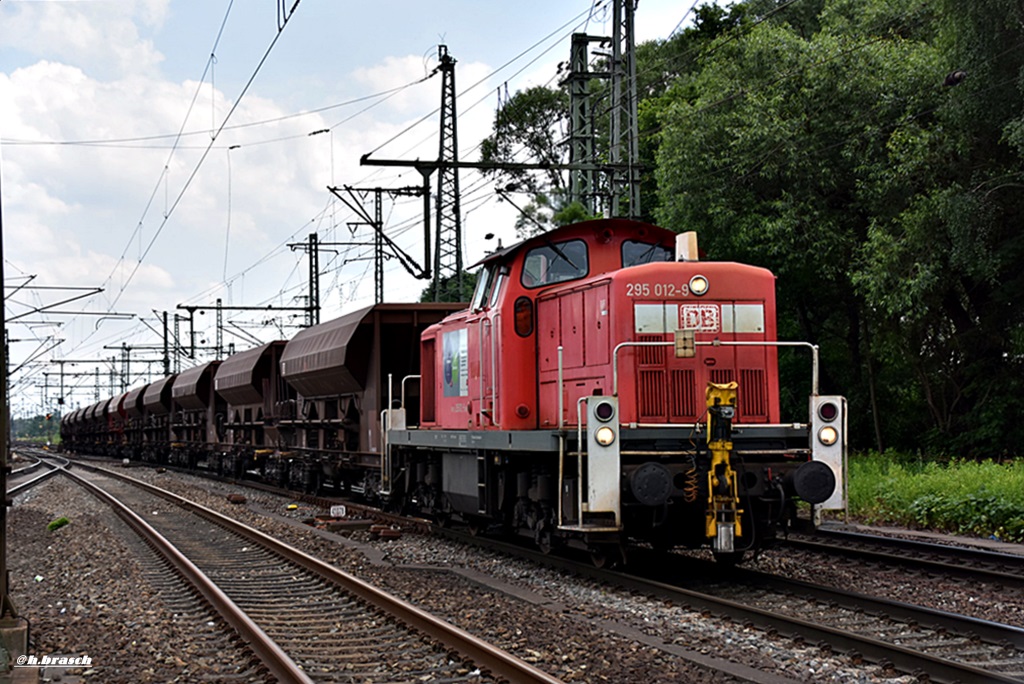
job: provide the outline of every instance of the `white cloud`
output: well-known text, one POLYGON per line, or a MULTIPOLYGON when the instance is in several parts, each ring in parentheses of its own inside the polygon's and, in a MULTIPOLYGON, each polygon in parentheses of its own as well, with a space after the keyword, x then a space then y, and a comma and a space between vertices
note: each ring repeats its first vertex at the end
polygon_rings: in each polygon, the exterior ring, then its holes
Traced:
POLYGON ((95 74, 131 73, 149 72, 164 59, 151 40, 140 38, 137 22, 148 27, 158 27, 167 15, 169 0, 147 0, 127 1, 121 0, 117 2, 25 2, 5 3, 2 12, 4 30, 0 47, 17 49, 30 54, 77 63, 88 63, 95 74))
MULTIPOLYGON (((350 232, 351 211, 332 204, 326 185, 401 187, 422 184, 415 169, 360 166, 359 157, 373 150, 375 159, 434 159, 437 154, 438 116, 426 116, 440 105, 440 77, 416 84, 355 117, 369 102, 246 128, 232 126, 281 118, 299 109, 384 91, 419 80, 437 65, 436 51, 407 55, 443 31, 436 11, 409 2, 407 28, 422 28, 396 43, 390 31, 338 40, 338 23, 307 21, 305 2, 200 168, 169 219, 162 225, 210 140, 210 133, 224 118, 259 61, 273 31, 272 6, 256 12, 238 2, 217 51, 216 87, 195 80, 219 27, 222 9, 178 0, 125 0, 93 2, 0 2, 0 134, 2 138, 5 254, 13 273, 37 274, 37 284, 83 287, 106 285, 106 293, 80 303, 86 309, 106 311, 119 296, 115 309, 151 317, 153 309, 173 311, 178 303, 211 305, 217 297, 238 304, 296 305, 295 296, 305 294, 306 255, 280 246, 317 231, 323 241, 367 241, 367 227, 350 232), (199 133, 182 138, 172 157, 168 138, 112 145, 18 145, 15 141, 71 141, 137 138, 178 132, 191 105, 185 130, 199 133), (226 256, 228 277, 245 272, 223 286, 226 256), (151 251, 138 263, 159 230, 151 251)), ((499 84, 509 77, 509 91, 551 79, 554 64, 568 53, 568 42, 516 77, 508 67, 499 79, 487 79, 493 68, 550 31, 544 13, 521 11, 514 18, 524 24, 515 36, 508 26, 491 53, 478 43, 451 46, 457 65, 460 158, 477 159, 474 147, 490 133, 499 84)), ((372 262, 355 259, 370 249, 355 247, 321 252, 321 266, 350 262, 320 277, 324 320, 373 297, 372 262)), ((62 354, 109 356, 103 345, 157 343, 153 332, 141 324, 82 317, 64 324, 62 354)), ((507 246, 514 238, 515 211, 506 204, 476 204, 472 196, 463 207, 465 258, 470 264, 496 245, 482 236, 497 232, 507 246)), ((424 255, 420 198, 385 202, 384 220, 403 249, 418 260, 424 255)), ((390 300, 414 300, 426 283, 413 280, 393 258, 385 263, 385 289, 390 300)), ((451 35, 482 35, 481 26, 493 31, 493 13, 453 13, 451 35)), ((461 173, 463 191, 480 182, 478 173, 461 173)), ((344 13, 320 2, 321 16, 333 19, 344 13)), ((372 19, 383 24, 382 10, 360 7, 372 19)), ((489 195, 487 183, 477 199, 489 195)))

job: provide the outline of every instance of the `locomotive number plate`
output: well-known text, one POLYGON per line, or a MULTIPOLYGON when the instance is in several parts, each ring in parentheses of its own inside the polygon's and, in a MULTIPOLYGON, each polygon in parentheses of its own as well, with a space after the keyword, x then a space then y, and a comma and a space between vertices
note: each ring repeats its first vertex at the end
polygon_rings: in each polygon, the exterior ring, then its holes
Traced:
POLYGON ((689 284, 663 283, 645 283, 635 282, 633 283, 626 283, 626 296, 631 297, 653 297, 660 298, 683 297, 689 296, 689 284))

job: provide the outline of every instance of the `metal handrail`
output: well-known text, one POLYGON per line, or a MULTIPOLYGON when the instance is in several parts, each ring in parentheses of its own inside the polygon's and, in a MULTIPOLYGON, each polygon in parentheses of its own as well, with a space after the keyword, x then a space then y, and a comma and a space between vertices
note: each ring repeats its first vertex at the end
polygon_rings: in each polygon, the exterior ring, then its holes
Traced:
MULTIPOLYGON (((722 341, 716 338, 710 341, 695 341, 695 346, 742 346, 781 347, 806 347, 810 349, 812 354, 812 394, 817 395, 819 391, 819 346, 808 342, 788 341, 722 341)), ((652 342, 645 342, 628 341, 617 344, 613 351, 613 395, 618 396, 618 350, 628 347, 641 347, 674 346, 674 341, 652 342)))

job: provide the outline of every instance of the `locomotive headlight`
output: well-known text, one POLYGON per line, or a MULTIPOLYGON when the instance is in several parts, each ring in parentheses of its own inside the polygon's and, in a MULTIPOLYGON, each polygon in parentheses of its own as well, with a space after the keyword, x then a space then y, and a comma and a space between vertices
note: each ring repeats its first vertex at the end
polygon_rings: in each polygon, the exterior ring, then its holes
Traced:
POLYGON ((821 428, 818 433, 818 438, 821 443, 826 446, 830 446, 836 443, 838 439, 838 432, 834 426, 826 425, 821 428))
POLYGON ((600 446, 610 446, 615 440, 615 432, 610 426, 603 426, 597 430, 594 437, 600 446))
POLYGON ((696 296, 702 296, 708 291, 709 285, 708 281, 703 275, 694 275, 689 282, 689 291, 696 296))

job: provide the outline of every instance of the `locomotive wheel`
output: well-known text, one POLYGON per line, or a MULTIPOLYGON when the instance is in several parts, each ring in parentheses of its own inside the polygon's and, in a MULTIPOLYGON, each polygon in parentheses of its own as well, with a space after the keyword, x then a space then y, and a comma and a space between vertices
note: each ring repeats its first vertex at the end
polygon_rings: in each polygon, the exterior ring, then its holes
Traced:
POLYGON ((602 569, 611 568, 620 565, 622 560, 622 556, 620 549, 617 545, 588 546, 588 551, 591 562, 595 568, 602 569))
POLYGON ((474 537, 482 535, 486 528, 486 522, 479 518, 473 517, 467 517, 466 521, 469 534, 474 537))
POLYGON ((560 546, 559 540, 555 536, 549 529, 543 529, 537 531, 536 540, 539 549, 543 554, 548 555, 550 554, 560 546))

